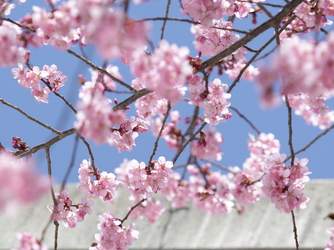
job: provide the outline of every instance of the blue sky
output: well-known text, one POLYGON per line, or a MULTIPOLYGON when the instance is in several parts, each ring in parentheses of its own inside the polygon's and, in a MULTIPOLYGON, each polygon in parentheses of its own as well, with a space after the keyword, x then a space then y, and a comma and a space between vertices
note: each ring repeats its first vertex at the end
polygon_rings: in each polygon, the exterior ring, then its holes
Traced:
MULTIPOLYGON (((12 104, 19 107, 28 114, 59 130, 66 130, 72 128, 76 116, 55 96, 49 97, 49 104, 37 103, 29 90, 19 86, 11 73, 11 68, 0 68, 1 77, 0 84, 0 97, 12 104)), ((236 108, 248 118, 261 132, 274 134, 281 144, 281 152, 289 155, 288 140, 287 113, 284 105, 272 110, 263 110, 259 104, 259 94, 256 90, 255 83, 241 80, 233 90, 231 100, 232 106, 236 108)), ((77 77, 80 73, 90 80, 90 74, 87 66, 65 51, 60 52, 55 48, 45 46, 37 49, 29 48, 32 52, 31 63, 41 68, 45 64, 49 65, 54 64, 69 78, 59 93, 64 96, 75 106, 77 102, 79 85, 77 77)), ((32 147, 44 142, 55 135, 24 117, 16 111, 1 104, 0 109, 0 142, 7 148, 11 148, 11 138, 18 135, 32 147)), ((241 166, 249 154, 247 147, 248 133, 256 134, 248 124, 233 112, 234 117, 216 127, 226 140, 222 145, 223 157, 219 163, 224 166, 241 166)), ((90 140, 95 158, 96 166, 103 171, 112 171, 122 162, 124 158, 147 162, 153 147, 154 137, 149 133, 139 135, 136 141, 137 146, 130 152, 118 153, 117 149, 107 145, 97 146, 90 140)), ((309 167, 312 172, 311 178, 334 178, 333 143, 333 130, 305 152, 296 157, 301 158, 305 157, 309 159, 309 167)), ((70 163, 75 137, 71 136, 51 147, 52 164, 55 181, 61 181, 70 163)), ((189 46, 192 57, 197 54, 192 43, 194 38, 190 31, 190 23, 168 22, 166 27, 165 38, 170 43, 176 43, 180 46, 189 46)), ((303 118, 293 115, 294 145, 296 151, 303 147, 323 131, 305 124, 303 118)), ((138 6, 130 5, 130 16, 136 19, 151 17, 164 17, 166 0, 153 0, 138 6)), ((77 170, 82 160, 90 158, 84 145, 80 143, 69 182, 77 182, 77 170)), ((17 5, 10 16, 13 20, 17 20, 25 14, 32 11, 31 6, 37 2, 28 0, 25 4, 17 5)), ((155 158, 164 156, 171 161, 176 152, 169 149, 162 139, 155 158)), ((151 38, 156 47, 159 40, 162 21, 151 22, 152 27, 151 38)), ((90 60, 98 65, 102 65, 101 58, 92 46, 87 46, 84 50, 90 60)), ((257 50, 273 33, 273 30, 269 30, 259 38, 247 45, 257 50)), ((117 61, 112 61, 111 64, 119 66, 121 74, 125 82, 130 83, 133 78, 129 72, 128 68, 117 61)), ((39 170, 46 173, 47 169, 44 152, 41 151, 34 156, 38 163, 39 170)), ((251 17, 243 21, 236 20, 235 28, 246 30, 254 28, 251 22, 251 17)), ((180 14, 179 1, 172 1, 169 17, 187 17, 180 14)), ((193 108, 185 104, 180 104, 180 113, 185 116, 191 113, 193 108)), ((183 164, 188 155, 189 149, 188 147, 176 164, 183 164)), ((222 82, 229 85, 234 81, 223 75, 222 82)), ((118 100, 124 100, 128 95, 122 94, 117 96, 118 100)), ((259 25, 264 19, 264 14, 258 16, 259 25)), ((330 101, 329 105, 334 109, 334 102, 330 101)), ((78 47, 72 49, 79 52, 78 47)), ((213 75, 210 80, 218 76, 213 75)))

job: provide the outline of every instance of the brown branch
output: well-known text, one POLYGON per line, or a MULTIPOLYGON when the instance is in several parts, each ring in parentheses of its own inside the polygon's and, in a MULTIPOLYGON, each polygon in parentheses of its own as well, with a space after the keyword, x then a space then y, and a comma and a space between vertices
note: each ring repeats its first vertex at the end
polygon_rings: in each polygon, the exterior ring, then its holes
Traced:
POLYGON ((161 35, 160 40, 163 40, 165 28, 167 21, 168 16, 171 3, 171 0, 167 0, 166 8, 165 17, 165 21, 164 19, 163 24, 161 30, 161 35))
POLYGON ((229 94, 239 81, 242 75, 250 65, 263 50, 273 41, 278 38, 281 33, 296 17, 297 16, 292 16, 279 31, 276 32, 274 36, 273 36, 260 48, 246 64, 239 73, 237 77, 233 82, 229 88, 227 92, 229 94))
POLYGON ((4 20, 16 25, 21 28, 24 29, 26 29, 30 31, 31 32, 36 33, 36 30, 27 26, 23 25, 8 18, 1 17, 1 20, 4 20))
POLYGON ((50 184, 50 189, 53 202, 54 206, 57 206, 58 204, 55 196, 54 187, 53 189, 52 173, 51 160, 50 153, 50 149, 51 148, 47 147, 46 146, 45 151, 46 154, 45 154, 47 162, 48 168, 48 173, 50 184))
POLYGON ((13 105, 7 102, 1 98, 0 97, 0 102, 3 104, 16 110, 29 119, 40 125, 45 128, 59 135, 63 132, 57 130, 46 124, 45 124, 38 120, 32 117, 26 113, 16 106, 13 105))
POLYGON ((303 0, 293 0, 286 5, 275 17, 267 21, 250 32, 242 38, 230 46, 226 49, 214 56, 202 63, 204 64, 199 68, 199 71, 203 71, 205 69, 213 66, 217 63, 222 59, 231 54, 235 51, 241 47, 242 47, 252 40, 260 34, 261 34, 268 29, 272 27, 276 27, 284 18, 285 17, 293 11, 303 0))
POLYGON ((151 156, 150 156, 148 164, 147 165, 149 169, 150 167, 150 165, 155 154, 158 147, 158 144, 159 140, 161 137, 163 130, 164 130, 167 119, 169 116, 169 115, 171 108, 170 102, 168 102, 168 106, 167 111, 163 120, 162 125, 157 138, 156 139, 154 143, 154 146, 151 156))
POLYGON ((191 123, 190 124, 188 127, 187 131, 186 131, 185 135, 191 135, 193 132, 194 128, 195 128, 198 117, 199 112, 199 108, 197 105, 194 110, 194 111, 191 123))
POLYGON ((292 128, 292 113, 290 105, 289 104, 288 97, 286 94, 285 99, 286 105, 288 112, 288 121, 289 135, 289 139, 288 144, 290 149, 291 159, 291 166, 293 166, 294 162, 295 155, 293 147, 292 138, 293 131, 292 128))
POLYGON ((200 132, 207 124, 208 123, 204 122, 203 123, 200 127, 186 142, 178 151, 173 160, 173 163, 174 165, 180 155, 188 144, 193 140, 198 133, 200 133, 200 132))
POLYGON ((58 233, 59 225, 58 221, 54 221, 55 228, 54 241, 54 250, 57 250, 58 244, 58 233))
POLYGON ((246 46, 242 46, 249 51, 255 53, 259 51, 254 49, 253 49, 245 45, 246 46))
POLYGON ((98 171, 95 166, 95 159, 92 151, 90 145, 84 137, 78 133, 77 133, 79 137, 83 142, 85 144, 89 154, 90 155, 91 163, 94 173, 95 176, 98 176, 98 171))
POLYGON ((292 219, 293 223, 293 229, 295 242, 296 246, 296 250, 300 249, 299 248, 298 238, 297 229, 295 218, 295 216, 293 210, 291 210, 292 219))
POLYGON ((44 143, 40 144, 36 146, 23 151, 18 151, 14 153, 15 156, 20 158, 28 155, 33 154, 37 152, 42 149, 45 149, 56 143, 66 137, 76 133, 76 130, 73 128, 66 131, 60 132, 61 133, 57 136, 44 143))
POLYGON ((141 89, 143 90, 137 91, 131 96, 122 102, 116 105, 113 109, 115 111, 119 110, 123 110, 128 106, 134 102, 141 97, 142 97, 148 94, 154 92, 146 89, 141 89))
POLYGON ((133 206, 131 208, 126 215, 122 221, 121 219, 121 223, 122 225, 124 221, 127 220, 127 219, 133 210, 142 203, 146 200, 148 199, 144 198, 143 199, 133 206))

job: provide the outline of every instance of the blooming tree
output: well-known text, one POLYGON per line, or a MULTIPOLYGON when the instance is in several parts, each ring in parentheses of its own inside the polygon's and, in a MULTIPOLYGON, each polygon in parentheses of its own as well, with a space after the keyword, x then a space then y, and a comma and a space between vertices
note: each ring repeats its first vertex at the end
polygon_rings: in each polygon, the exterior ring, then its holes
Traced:
MULTIPOLYGON (((12 18, 15 9, 23 6, 27 0, 8 1, 2 0, 0 4, 0 66, 8 68, 20 87, 29 89, 34 99, 42 105, 50 105, 57 97, 71 113, 72 128, 60 131, 25 112, 25 107, 19 107, 0 96, 0 103, 53 133, 53 138, 30 148, 25 140, 12 134, 12 148, 0 145, 0 212, 10 212, 25 204, 34 202, 50 188, 53 201, 48 207, 51 219, 73 229, 91 213, 96 199, 111 201, 121 185, 131 192, 130 200, 133 204, 125 218, 106 210, 98 219, 96 241, 86 248, 92 250, 127 249, 141 235, 135 228, 135 222, 126 227, 123 221, 146 217, 153 224, 164 211, 163 205, 153 194, 158 193, 170 201, 173 208, 182 207, 189 203, 201 210, 215 214, 247 211, 247 204, 255 203, 261 198, 268 198, 280 213, 291 213, 296 250, 299 246, 294 211, 307 208, 308 197, 302 193, 309 180, 308 158, 297 159, 297 154, 316 144, 317 140, 334 128, 334 112, 326 103, 334 94, 334 32, 329 32, 334 12, 334 0, 294 0, 290 1, 240 0, 167 0, 163 7, 164 17, 135 19, 129 9, 152 4, 155 0, 66 0, 47 0, 44 5, 33 6, 29 13, 17 20, 12 18), (273 108, 285 102, 289 150, 282 153, 280 140, 271 133, 263 133, 254 126, 257 122, 241 113, 233 104, 234 90, 241 78, 255 83, 260 92, 258 104, 265 108, 273 108), (65 177, 59 191, 55 191, 52 180, 53 165, 51 160, 50 147, 71 136, 77 139, 75 149, 80 142, 86 147, 87 155, 77 167, 82 201, 73 201, 67 191, 65 177), (248 143, 249 157, 245 159, 242 167, 231 166, 223 167, 224 161, 221 145, 224 141, 221 123, 227 124, 238 116, 250 125, 248 143), (74 84, 63 72, 61 63, 34 65, 38 51, 46 47, 54 47, 61 53, 67 53, 72 57, 89 65, 89 78, 84 71, 76 77, 80 90, 72 95, 78 96, 78 101, 73 103, 61 93, 67 85, 74 84), (134 157, 114 167, 114 172, 95 163, 94 145, 107 145, 121 153, 125 151, 131 152, 141 138, 150 133, 156 138, 150 148, 144 148, 150 155, 144 162, 134 157), (292 117, 294 113, 321 131, 317 137, 297 152, 294 146, 292 117), (171 21, 186 24, 186 30, 192 38, 192 45, 184 46, 173 43, 165 33, 171 21), (34 168, 34 153, 44 151, 49 178, 39 175, 34 168), (103 63, 100 67, 85 52, 93 46, 103 63), (252 40, 261 37, 268 29, 274 32, 263 37, 259 48, 253 48, 252 40), (155 152, 165 143, 174 155, 163 153, 158 158, 155 152), (161 31, 153 30, 159 20, 163 23, 161 31), (170 15, 173 8, 179 12, 176 18, 170 15), (127 75, 121 75, 121 69, 127 68, 127 75), (254 61, 266 61, 258 66, 254 61)), ((20 249, 47 249, 42 241, 27 232, 20 232, 19 237, 20 249)), ((325 249, 333 249, 334 227, 327 230, 331 237, 325 249)), ((24 99, 33 98, 26 92, 24 99)))

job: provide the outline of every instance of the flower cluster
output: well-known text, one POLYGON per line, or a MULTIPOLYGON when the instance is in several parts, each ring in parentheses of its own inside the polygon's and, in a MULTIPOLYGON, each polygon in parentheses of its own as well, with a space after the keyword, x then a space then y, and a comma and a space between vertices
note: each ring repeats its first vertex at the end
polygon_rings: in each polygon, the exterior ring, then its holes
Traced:
POLYGON ((25 17, 21 23, 35 29, 37 35, 31 38, 28 34, 24 34, 25 42, 30 43, 36 46, 45 44, 57 47, 60 50, 67 50, 72 44, 76 44, 79 40, 84 44, 91 43, 95 45, 102 56, 106 59, 112 59, 119 56, 125 52, 129 52, 146 43, 146 35, 149 29, 147 25, 143 22, 136 22, 127 17, 123 12, 111 8, 107 2, 102 0, 96 1, 83 0, 77 1, 73 0, 65 1, 50 12, 34 5, 32 14, 25 17))
POLYGON ((25 60, 24 56, 26 52, 26 50, 21 47, 17 46, 19 45, 17 38, 20 32, 17 28, 17 26, 15 26, 7 22, 3 22, 1 26, 0 27, 0 49, 1 53, 0 58, 0 66, 10 66, 25 62, 25 60))
MULTIPOLYGON (((213 20, 210 28, 203 25, 194 25, 191 27, 191 31, 195 36, 196 40, 194 42, 195 47, 199 51, 204 55, 208 55, 212 56, 217 54, 217 53, 222 51, 231 45, 239 39, 239 36, 226 29, 233 29, 233 24, 229 21, 225 21, 223 18, 218 20, 213 20), (218 29, 222 27, 224 29, 218 29)), ((228 56, 231 57, 232 55, 228 56)))
POLYGON ((200 137, 198 141, 195 141, 191 142, 191 154, 197 158, 198 159, 207 159, 216 160, 220 161, 222 157, 222 152, 220 148, 220 144, 223 143, 224 139, 220 133, 216 131, 214 127, 209 127, 211 128, 200 133, 200 137))
POLYGON ((303 190, 307 181, 309 181, 309 177, 306 175, 311 174, 306 166, 308 162, 307 158, 300 159, 302 160, 295 159, 293 166, 287 167, 284 165, 285 155, 273 154, 272 158, 268 162, 266 173, 262 179, 263 185, 262 189, 264 193, 271 201, 275 205, 279 212, 283 212, 288 213, 296 208, 298 210, 306 208, 306 203, 310 198, 304 197, 303 190))
POLYGON ((47 246, 46 245, 41 243, 37 238, 29 233, 25 232, 23 233, 18 233, 17 236, 20 242, 20 244, 19 248, 15 248, 11 250, 48 250, 47 246))
POLYGON ((275 153, 279 153, 280 147, 280 143, 278 139, 277 138, 276 140, 274 135, 270 133, 269 134, 261 133, 260 134, 256 139, 253 135, 249 134, 250 139, 248 141, 248 148, 251 153, 258 156, 265 155, 269 156, 275 153))
POLYGON ((307 124, 311 124, 321 129, 325 129, 329 127, 334 121, 334 111, 331 111, 325 102, 326 100, 325 96, 320 96, 312 98, 308 94, 298 93, 300 94, 288 95, 289 105, 295 110, 295 114, 302 116, 305 120, 307 124))
POLYGON ((17 68, 13 68, 12 73, 15 79, 18 79, 18 83, 23 87, 31 89, 32 94, 38 102, 48 103, 48 95, 50 91, 56 92, 60 90, 60 88, 64 86, 64 82, 67 82, 67 77, 62 74, 62 72, 57 70, 57 66, 55 65, 47 66, 49 65, 44 65, 43 69, 39 69, 39 67, 35 66, 31 70, 24 68, 23 64, 19 63, 17 68), (42 78, 47 86, 43 87, 39 82, 40 82, 42 78))
POLYGON ((334 89, 333 80, 332 82, 333 60, 334 60, 331 56, 334 46, 334 32, 330 32, 326 38, 328 39, 317 44, 300 39, 298 36, 294 35, 290 38, 284 41, 279 52, 273 61, 270 67, 260 67, 260 73, 257 79, 259 87, 261 88, 263 93, 262 98, 263 104, 267 106, 272 106, 278 103, 280 96, 274 93, 274 84, 279 76, 282 78, 282 85, 279 94, 297 94, 302 93, 307 94, 311 99, 327 93, 334 89))
POLYGON ((110 250, 117 249, 124 250, 128 249, 128 246, 131 246, 133 242, 138 239, 139 232, 134 229, 134 224, 132 224, 128 227, 123 226, 121 220, 117 218, 109 211, 108 211, 98 217, 100 222, 97 227, 101 233, 95 234, 95 238, 99 243, 93 243, 89 250, 110 250))
MULTIPOLYGON (((92 81, 86 81, 82 76, 80 80, 84 83, 79 92, 79 97, 81 100, 78 104, 77 120, 74 124, 75 128, 82 134, 94 140, 94 142, 98 144, 107 143, 112 146, 116 146, 119 152, 132 150, 132 146, 135 146, 135 140, 138 136, 138 133, 142 133, 147 132, 150 125, 150 122, 146 116, 143 116, 139 111, 136 117, 133 116, 126 120, 126 113, 122 110, 114 111, 111 105, 111 100, 106 97, 105 93, 108 91, 114 91, 116 87, 114 81, 105 75, 100 74, 96 71, 91 70, 92 77, 92 81)), ((106 71, 121 80, 122 79, 116 66, 108 65, 106 71)), ((113 103, 118 104, 117 99, 113 103)))
MULTIPOLYGON (((206 0, 182 0, 182 5, 184 9, 184 12, 188 14, 194 21, 199 21, 202 25, 211 26, 211 20, 215 19, 219 19, 223 15, 233 16, 234 15, 239 18, 247 16, 250 12, 254 11, 252 8, 252 4, 244 1, 228 0, 204 1, 206 0)), ((251 1, 254 3, 261 1, 262 0, 251 1)))
POLYGON ((267 161, 269 157, 276 153, 279 153, 280 148, 280 144, 279 140, 275 139, 274 135, 270 133, 268 134, 262 133, 256 138, 250 133, 248 143, 248 148, 250 152, 250 157, 246 159, 241 170, 237 167, 231 168, 232 172, 234 173, 233 180, 235 187, 232 191, 233 195, 240 205, 244 205, 252 203, 258 201, 262 192, 262 182, 260 182, 265 170, 267 161))
POLYGON ((134 76, 138 77, 143 87, 153 91, 159 99, 166 99, 172 102, 173 106, 176 102, 180 101, 186 90, 184 86, 186 82, 186 78, 192 74, 192 68, 189 64, 187 57, 189 53, 189 49, 185 47, 178 48, 176 44, 169 45, 167 41, 162 40, 157 48, 152 55, 147 55, 144 50, 138 50, 133 53, 134 60, 131 65, 131 71, 134 76))
POLYGON ((37 173, 31 160, 18 159, 14 157, 9 153, 1 149, 0 156, 0 173, 1 171, 0 180, 0 211, 2 212, 9 213, 18 210, 22 205, 29 204, 39 199, 43 195, 47 192, 49 184, 48 178, 37 173))
POLYGON ((128 187, 134 197, 139 199, 144 198, 151 198, 153 192, 156 193, 162 188, 166 186, 167 181, 168 177, 172 172, 173 163, 170 161, 166 161, 164 157, 159 157, 158 161, 151 161, 150 166, 146 166, 144 162, 139 163, 138 161, 134 160, 131 161, 131 166, 128 172, 128 181, 130 185, 128 187))
POLYGON ((138 136, 138 133, 143 133, 148 131, 148 128, 150 124, 149 120, 140 115, 139 115, 135 117, 133 116, 121 123, 119 129, 114 128, 108 139, 108 141, 109 145, 113 146, 115 145, 118 149, 119 153, 125 150, 127 151, 131 151, 132 150, 132 146, 135 146, 135 140, 138 136))
POLYGON ((74 205, 68 195, 67 189, 61 190, 63 191, 55 193, 57 205, 48 208, 51 213, 52 220, 57 221, 62 221, 65 227, 74 228, 76 227, 76 223, 84 220, 85 215, 93 213, 91 208, 94 204, 94 201, 88 199, 84 197, 81 199, 81 203, 74 205))
POLYGON ((209 212, 213 214, 219 214, 230 213, 234 205, 234 198, 232 194, 233 185, 228 176, 224 175, 217 171, 212 171, 210 163, 200 166, 187 165, 187 170, 190 175, 189 180, 182 180, 180 174, 176 172, 169 176, 167 184, 161 191, 161 194, 167 198, 170 201, 173 208, 181 208, 186 206, 188 202, 192 202, 198 209, 209 212))
POLYGON ((228 87, 226 84, 221 83, 221 80, 217 78, 210 82, 207 90, 203 85, 200 78, 196 78, 189 81, 189 88, 188 86, 190 100, 189 103, 192 104, 197 105, 204 108, 204 121, 212 125, 216 125, 227 120, 233 116, 229 111, 228 108, 230 105, 230 103, 226 101, 231 97, 231 94, 225 92, 228 87))
POLYGON ((76 115, 76 119, 74 126, 79 133, 91 139, 93 139, 96 144, 100 144, 108 142, 108 138, 112 131, 113 126, 119 126, 125 120, 126 114, 121 110, 114 111, 111 105, 111 101, 105 96, 103 92, 96 88, 95 87, 93 93, 88 93, 81 96, 81 100, 77 105, 79 110, 76 115))
POLYGON ((108 173, 104 171, 102 173, 98 173, 99 170, 95 167, 95 171, 92 167, 89 161, 83 160, 78 171, 79 175, 79 179, 80 183, 79 190, 87 196, 95 199, 100 198, 104 200, 111 200, 114 196, 116 191, 121 184, 122 186, 122 182, 117 180, 113 173, 108 173), (96 180, 93 180, 92 175, 96 175, 96 180))
POLYGON ((298 17, 305 23, 307 27, 314 27, 318 30, 320 30, 320 28, 333 23, 332 21, 328 20, 326 16, 333 16, 334 14, 333 9, 334 11, 334 4, 332 0, 322 0, 314 2, 309 0, 303 2, 297 7, 295 12, 297 17, 298 17))

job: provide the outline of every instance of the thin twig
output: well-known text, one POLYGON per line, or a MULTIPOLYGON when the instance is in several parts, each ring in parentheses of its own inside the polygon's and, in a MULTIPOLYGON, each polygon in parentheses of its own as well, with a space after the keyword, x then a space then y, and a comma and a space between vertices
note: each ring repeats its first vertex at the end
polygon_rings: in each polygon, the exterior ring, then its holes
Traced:
POLYGON ((51 215, 50 216, 50 217, 47 223, 43 229, 42 232, 41 237, 39 241, 40 242, 42 243, 44 240, 47 229, 48 229, 52 222, 51 215))
POLYGON ((261 60, 262 59, 263 59, 268 56, 276 50, 277 46, 274 47, 274 48, 267 53, 260 57, 254 60, 254 62, 257 61, 261 60))
POLYGON ((193 113, 192 120, 189 126, 188 127, 187 131, 186 131, 185 135, 190 135, 192 134, 197 122, 199 112, 199 108, 200 107, 196 106, 193 113))
POLYGON ((59 134, 57 135, 61 134, 61 131, 59 131, 46 124, 45 124, 38 120, 32 117, 26 113, 16 106, 13 105, 7 102, 1 98, 0 97, 0 102, 3 104, 16 110, 22 114, 29 119, 44 127, 49 130, 53 132, 54 133, 59 134))
POLYGON ((275 33, 275 35, 270 38, 253 56, 246 64, 239 73, 237 77, 233 82, 229 88, 227 92, 229 94, 239 81, 242 75, 250 65, 265 48, 273 41, 278 38, 280 34, 296 17, 297 16, 292 16, 279 31, 275 33))
MULTIPOLYGON (((195 25, 202 24, 199 22, 193 21, 193 20, 177 18, 156 17, 154 18, 148 18, 137 20, 136 21, 136 22, 153 21, 172 21, 185 22, 190 23, 195 25)), ((248 34, 249 32, 236 29, 232 28, 225 28, 221 27, 211 26, 211 28, 213 28, 223 30, 231 31, 244 34, 248 34)))
POLYGON ((154 92, 146 89, 141 89, 143 90, 137 91, 131 96, 115 106, 113 109, 115 111, 119 110, 123 110, 128 106, 134 102, 141 97, 142 97, 148 94, 154 92))
POLYGON ((288 97, 286 94, 285 99, 286 105, 288 112, 288 119, 289 137, 288 144, 290 149, 291 159, 291 166, 293 166, 294 162, 295 155, 293 147, 292 136, 293 132, 292 127, 292 113, 290 105, 289 104, 288 97))
POLYGON ((65 187, 67 180, 72 169, 74 165, 76 155, 78 146, 78 140, 79 138, 78 133, 75 137, 75 141, 72 154, 71 155, 71 160, 66 172, 66 173, 62 182, 62 184, 60 190, 63 190, 65 187))
POLYGON ((294 212, 295 211, 291 210, 292 219, 293 223, 293 229, 295 242, 296 246, 296 250, 300 249, 299 248, 298 238, 297 229, 295 218, 294 212))
POLYGON ((246 46, 242 46, 249 51, 255 53, 259 51, 254 49, 253 49, 245 45, 246 46))
POLYGON ((78 133, 77 133, 79 137, 83 142, 85 144, 89 154, 90 155, 91 165, 93 169, 95 177, 96 176, 98 176, 98 171, 95 166, 95 159, 91 148, 90 145, 84 137, 78 133))
POLYGON ((273 16, 267 8, 266 9, 262 3, 257 3, 257 5, 269 18, 273 18, 273 16))
MULTIPOLYGON (((317 136, 308 144, 303 148, 299 150, 296 153, 295 151, 295 155, 296 155, 304 151, 305 151, 313 144, 319 139, 323 136, 327 134, 330 130, 334 129, 334 125, 331 126, 331 127, 327 129, 323 132, 317 136)), ((288 157, 287 157, 285 161, 287 161, 292 157, 290 156, 288 157)))
POLYGON ((199 71, 203 71, 205 69, 213 66, 219 62, 222 59, 231 54, 235 51, 241 47, 242 47, 252 40, 260 34, 261 34, 268 29, 272 27, 276 27, 284 18, 300 4, 304 0, 293 0, 287 4, 275 17, 267 21, 250 32, 242 38, 221 52, 207 60, 203 62, 203 66, 199 67, 199 71))
POLYGON ((200 133, 200 132, 207 124, 208 123, 204 122, 203 123, 197 131, 190 137, 178 151, 173 160, 173 163, 174 165, 180 155, 188 144, 193 140, 198 133, 200 133))
POLYGON ((230 106, 229 108, 233 110, 243 119, 256 131, 258 135, 261 133, 260 130, 258 130, 252 122, 246 117, 235 108, 230 106))
POLYGON ((54 239, 54 250, 57 250, 58 244, 57 245, 58 241, 58 233, 59 225, 58 221, 54 221, 55 228, 54 239))
POLYGON ((46 154, 45 154, 47 162, 48 168, 48 173, 50 184, 50 190, 54 206, 57 206, 58 204, 56 199, 54 190, 53 186, 52 175, 52 168, 51 164, 50 149, 51 148, 47 147, 46 146, 45 151, 46 154))
POLYGON ((171 108, 170 102, 168 102, 167 111, 163 120, 162 125, 157 138, 156 139, 154 143, 154 147, 148 163, 147 166, 150 167, 150 164, 152 161, 158 147, 158 143, 166 124, 167 120, 167 119, 169 116, 169 115, 171 108))
POLYGON ((131 207, 131 208, 128 212, 124 218, 124 219, 121 220, 121 225, 126 219, 127 221, 127 219, 133 210, 147 199, 145 198, 143 198, 143 199, 138 202, 138 203, 131 207))
POLYGON ((100 67, 99 67, 91 62, 87 59, 78 54, 71 50, 67 50, 67 52, 73 55, 84 62, 91 67, 96 70, 97 70, 103 74, 104 74, 110 78, 114 81, 133 92, 137 92, 137 90, 136 90, 129 85, 115 77, 108 72, 104 69, 100 67))
MULTIPOLYGON (((62 95, 55 91, 52 91, 52 87, 51 86, 46 80, 42 79, 40 79, 50 90, 53 94, 54 94, 59 98, 63 100, 68 107, 70 107, 71 110, 76 114, 77 112, 75 108, 67 101, 65 97, 62 96, 62 95)), ((29 68, 32 72, 33 70, 33 69, 29 62, 27 60, 26 64, 29 68)))
POLYGON ((171 0, 167 0, 166 10, 165 15, 165 21, 164 19, 163 24, 161 30, 161 35, 160 40, 163 40, 165 28, 167 21, 168 16, 171 3, 171 0))
POLYGON ((1 17, 1 20, 4 20, 16 25, 21 28, 24 29, 26 29, 30 31, 31 32, 36 33, 36 30, 27 26, 23 25, 8 18, 1 17))

